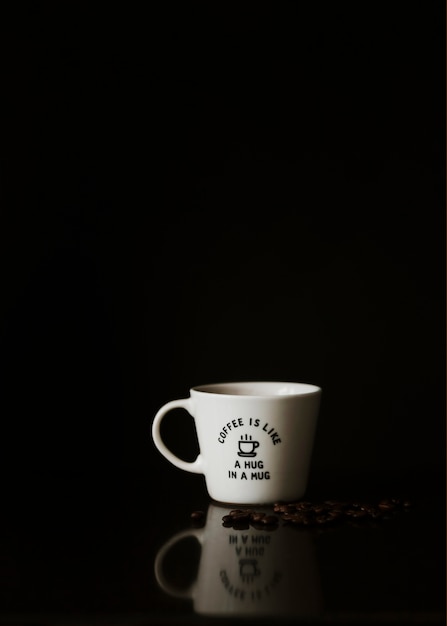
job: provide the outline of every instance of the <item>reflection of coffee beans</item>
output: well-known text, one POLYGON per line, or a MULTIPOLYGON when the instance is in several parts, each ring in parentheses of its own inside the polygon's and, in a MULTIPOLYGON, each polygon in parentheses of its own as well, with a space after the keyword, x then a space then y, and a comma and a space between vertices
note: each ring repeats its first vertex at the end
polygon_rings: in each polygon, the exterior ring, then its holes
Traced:
POLYGON ((284 524, 301 527, 330 525, 344 521, 359 521, 388 519, 399 511, 408 510, 411 505, 409 500, 398 498, 386 498, 374 503, 357 501, 326 500, 319 502, 302 501, 292 502, 278 502, 273 505, 273 515, 251 509, 234 509, 222 518, 223 526, 241 530, 245 530, 252 526, 259 529, 272 530, 276 528, 281 520, 284 524))

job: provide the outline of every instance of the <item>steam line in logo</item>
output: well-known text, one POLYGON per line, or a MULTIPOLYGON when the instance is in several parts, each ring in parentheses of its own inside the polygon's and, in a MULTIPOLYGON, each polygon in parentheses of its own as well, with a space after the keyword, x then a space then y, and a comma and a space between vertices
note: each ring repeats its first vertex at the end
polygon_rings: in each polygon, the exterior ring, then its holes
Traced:
POLYGON ((244 434, 246 435, 241 435, 241 439, 238 442, 238 456, 243 457, 254 457, 258 454, 255 451, 260 445, 258 441, 253 440, 251 435, 244 434))

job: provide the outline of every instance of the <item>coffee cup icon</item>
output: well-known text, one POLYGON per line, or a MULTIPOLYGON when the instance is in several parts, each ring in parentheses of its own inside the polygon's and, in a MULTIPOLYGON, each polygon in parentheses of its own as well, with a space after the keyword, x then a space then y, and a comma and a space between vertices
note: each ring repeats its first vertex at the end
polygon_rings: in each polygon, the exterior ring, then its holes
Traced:
POLYGON ((239 570, 240 578, 245 582, 249 581, 253 581, 256 577, 260 575, 261 573, 258 567, 258 559, 239 559, 239 570))
POLYGON ((257 454, 255 451, 260 445, 258 441, 252 440, 251 436, 245 435, 245 438, 241 438, 238 442, 238 449, 239 447, 238 455, 244 457, 253 457, 257 454))

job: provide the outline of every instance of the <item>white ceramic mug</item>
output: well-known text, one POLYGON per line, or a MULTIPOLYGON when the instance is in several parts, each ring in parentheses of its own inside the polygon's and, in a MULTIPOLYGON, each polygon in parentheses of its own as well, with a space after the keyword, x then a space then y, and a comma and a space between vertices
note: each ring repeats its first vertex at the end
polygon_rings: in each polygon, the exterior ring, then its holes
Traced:
MULTIPOLYGON (((222 526, 222 516, 228 513, 228 508, 209 504, 205 528, 188 528, 176 534, 159 549, 154 562, 154 573, 159 586, 168 594, 178 598, 192 601, 195 612, 203 615, 228 617, 242 615, 302 617, 313 618, 322 612, 322 595, 320 578, 312 533, 307 530, 281 526, 270 532, 252 527, 242 530, 222 526), (173 581, 173 576, 166 564, 168 554, 179 544, 193 536, 201 546, 201 551, 196 579, 186 588, 178 588, 173 581)), ((190 568, 193 572, 196 566, 191 558, 190 568)))
POLYGON ((207 490, 212 499, 225 503, 246 504, 270 503, 281 500, 288 501, 301 498, 306 490, 321 395, 321 388, 309 384, 289 382, 239 382, 204 385, 190 389, 190 397, 169 402, 159 409, 153 421, 152 434, 156 447, 173 465, 185 471, 204 474, 207 490), (180 407, 186 409, 194 418, 200 452, 193 462, 182 460, 171 452, 163 442, 160 432, 161 421, 169 411, 180 407))

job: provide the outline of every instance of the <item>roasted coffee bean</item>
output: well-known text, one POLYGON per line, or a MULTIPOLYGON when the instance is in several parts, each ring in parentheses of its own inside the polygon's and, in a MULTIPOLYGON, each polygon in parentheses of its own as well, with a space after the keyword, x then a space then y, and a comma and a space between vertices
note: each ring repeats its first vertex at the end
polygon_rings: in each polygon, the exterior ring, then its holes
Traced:
POLYGON ((281 503, 283 504, 275 504, 273 508, 274 512, 281 513, 287 513, 291 511, 295 510, 295 506, 288 504, 281 503))
POLYGON ((205 521, 206 517, 204 511, 193 511, 191 514, 191 521, 194 526, 200 527, 205 525, 205 521))
POLYGON ((361 510, 365 511, 367 515, 371 516, 370 517, 375 519, 381 516, 381 512, 379 508, 377 506, 370 504, 362 504, 361 510))
POLYGON ((250 513, 246 512, 241 512, 231 515, 230 515, 233 521, 233 522, 238 523, 248 522, 250 519, 250 513))
POLYGON ((384 511, 390 511, 394 509, 396 505, 389 499, 384 499, 380 501, 378 505, 379 509, 383 510, 384 511))
POLYGON ((303 519, 304 517, 304 515, 298 512, 294 511, 295 512, 290 512, 282 514, 281 517, 284 520, 294 520, 303 519))
POLYGON ((316 515, 318 515, 326 511, 327 509, 328 508, 320 504, 318 504, 314 506, 313 511, 316 515))
POLYGON ((282 516, 282 519, 287 522, 297 525, 302 524, 300 525, 305 525, 309 523, 309 518, 305 515, 301 513, 297 512, 293 513, 289 513, 282 516))
POLYGON ((260 520, 262 524, 267 525, 274 525, 278 524, 278 517, 274 515, 266 515, 260 520))
POLYGON ((368 515, 366 511, 360 508, 356 508, 358 509, 352 509, 346 512, 353 518, 358 519, 359 519, 364 517, 368 515))
POLYGON ((191 513, 191 519, 195 521, 201 521, 204 519, 205 515, 204 511, 200 510, 196 510, 191 513))
POLYGON ((248 515, 252 512, 251 511, 250 509, 234 509, 229 512, 230 516, 235 517, 243 515, 247 516, 248 515))
POLYGON ((337 509, 341 510, 348 507, 349 503, 345 501, 337 500, 327 500, 323 501, 323 504, 331 509, 337 509))
POLYGON ((334 523, 336 518, 328 514, 320 514, 315 517, 315 523, 319 525, 329 524, 330 523, 334 523))
POLYGON ((307 511, 312 510, 313 506, 314 506, 311 502, 305 501, 301 501, 294 504, 296 510, 299 511, 307 511))
POLYGON ((261 526, 263 527, 259 530, 261 530, 264 532, 276 532, 278 528, 278 525, 276 524, 266 524, 261 526))

